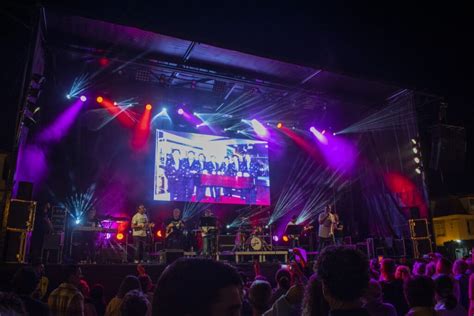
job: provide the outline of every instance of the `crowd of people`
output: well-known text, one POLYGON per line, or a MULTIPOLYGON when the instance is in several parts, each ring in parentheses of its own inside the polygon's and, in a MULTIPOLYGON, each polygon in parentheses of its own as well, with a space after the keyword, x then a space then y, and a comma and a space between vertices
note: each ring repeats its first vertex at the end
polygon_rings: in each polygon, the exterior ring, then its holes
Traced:
POLYGON ((260 265, 256 261, 252 277, 228 264, 208 259, 182 258, 169 265, 154 284, 142 265, 138 265, 137 274, 125 276, 114 297, 107 303, 104 297, 104 285, 96 284, 90 287, 79 265, 67 265, 63 267, 63 282, 48 294, 48 283, 41 264, 21 267, 12 278, 12 292, 0 292, 0 315, 138 315, 175 316, 196 315, 258 315, 273 316, 302 315, 306 316, 321 315, 401 316, 448 315, 458 316, 473 315, 474 308, 474 263, 469 259, 458 259, 454 263, 437 253, 409 264, 404 260, 397 261, 389 258, 368 260, 363 253, 349 246, 329 246, 322 251, 313 266, 297 257, 287 266, 282 266, 270 280, 262 274, 260 265))

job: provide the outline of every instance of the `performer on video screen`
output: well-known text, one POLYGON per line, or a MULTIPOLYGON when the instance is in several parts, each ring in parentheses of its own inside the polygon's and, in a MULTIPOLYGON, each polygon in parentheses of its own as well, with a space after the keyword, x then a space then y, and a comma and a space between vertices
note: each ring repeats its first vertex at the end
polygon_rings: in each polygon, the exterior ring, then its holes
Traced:
POLYGON ((196 199, 197 201, 201 201, 205 196, 206 187, 201 184, 201 178, 202 174, 206 174, 208 173, 207 168, 206 156, 205 155, 201 153, 198 157, 198 165, 199 167, 198 172, 195 177, 196 195, 196 199))
POLYGON ((191 201, 192 196, 194 192, 194 186, 195 178, 199 171, 199 162, 195 158, 195 151, 187 151, 187 157, 183 161, 181 167, 183 177, 184 197, 185 201, 191 201))
MULTIPOLYGON (((207 162, 207 169, 208 173, 212 175, 216 175, 220 174, 220 167, 214 155, 210 155, 210 160, 211 161, 207 162)), ((220 201, 220 187, 216 186, 211 186, 210 189, 211 197, 216 201, 220 201)))
POLYGON ((140 204, 137 208, 137 212, 132 218, 131 224, 133 241, 135 252, 135 263, 143 261, 144 257, 146 242, 147 233, 150 228, 154 226, 154 224, 150 223, 148 218, 146 214, 146 209, 144 205, 140 204))
POLYGON ((183 180, 181 171, 182 171, 181 153, 179 149, 172 149, 171 159, 168 159, 165 170, 165 174, 168 180, 168 190, 170 194, 170 201, 181 200, 183 199, 183 180))
POLYGON ((250 154, 246 153, 241 167, 242 173, 244 177, 251 177, 251 183, 250 187, 243 190, 243 195, 246 200, 247 204, 255 204, 256 202, 257 194, 256 183, 258 172, 259 167, 256 161, 252 159, 250 154))
POLYGON ((166 238, 166 247, 170 249, 184 249, 184 228, 185 224, 182 218, 180 209, 176 208, 173 210, 173 214, 172 218, 167 221, 166 232, 165 236, 166 238))
MULTIPOLYGON (((220 169, 221 175, 230 176, 234 175, 231 167, 230 158, 231 157, 227 156, 224 158, 224 162, 221 165, 220 169)), ((223 190, 224 196, 229 197, 232 195, 232 189, 230 188, 224 187, 223 190)))
POLYGON ((319 225, 319 245, 318 250, 320 251, 329 245, 334 245, 334 227, 336 223, 336 218, 333 210, 332 205, 328 204, 323 212, 319 215, 318 219, 319 225))

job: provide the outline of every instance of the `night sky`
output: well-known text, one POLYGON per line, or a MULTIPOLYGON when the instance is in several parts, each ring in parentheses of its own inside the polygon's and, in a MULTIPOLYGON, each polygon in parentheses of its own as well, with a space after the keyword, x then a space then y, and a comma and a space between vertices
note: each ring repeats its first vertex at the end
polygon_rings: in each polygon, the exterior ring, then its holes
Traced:
MULTIPOLYGON (((474 108, 471 96, 474 69, 472 59, 473 51, 471 47, 473 22, 466 4, 448 3, 437 4, 433 1, 424 3, 376 2, 372 4, 357 2, 334 4, 298 5, 284 6, 268 1, 239 2, 235 1, 224 1, 212 6, 203 2, 186 3, 157 1, 104 1, 99 8, 96 1, 78 1, 63 3, 44 1, 46 7, 59 9, 65 12, 127 25, 249 53, 343 73, 359 77, 381 81, 446 97, 448 104, 448 123, 467 127, 468 142, 468 161, 474 161, 473 128, 474 108)), ((9 149, 13 138, 12 128, 15 117, 15 104, 25 56, 28 33, 26 27, 29 23, 28 6, 15 3, 1 3, 0 20, 4 34, 1 53, 2 57, 1 87, 5 97, 2 106, 0 149, 9 149)), ((473 167, 471 163, 466 172, 474 176, 473 167)))

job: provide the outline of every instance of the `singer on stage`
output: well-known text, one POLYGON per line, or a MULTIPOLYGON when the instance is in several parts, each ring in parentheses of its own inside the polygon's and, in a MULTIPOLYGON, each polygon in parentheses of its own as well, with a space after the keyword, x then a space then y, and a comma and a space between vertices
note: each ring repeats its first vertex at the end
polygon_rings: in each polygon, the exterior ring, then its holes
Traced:
POLYGON ((137 208, 137 212, 132 218, 131 224, 133 241, 135 253, 135 258, 134 262, 136 263, 143 262, 145 245, 146 245, 147 230, 150 225, 147 215, 145 214, 146 210, 145 206, 141 203, 137 208))

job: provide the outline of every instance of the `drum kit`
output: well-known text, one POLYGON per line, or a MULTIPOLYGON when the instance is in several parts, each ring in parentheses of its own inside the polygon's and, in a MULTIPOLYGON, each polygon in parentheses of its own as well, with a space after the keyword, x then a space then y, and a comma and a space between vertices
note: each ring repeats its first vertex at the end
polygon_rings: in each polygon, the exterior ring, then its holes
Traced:
POLYGON ((271 236, 262 226, 257 226, 256 228, 240 227, 237 232, 236 237, 236 246, 235 250, 244 251, 262 251, 271 250, 271 236), (266 241, 269 240, 270 244, 266 241))

